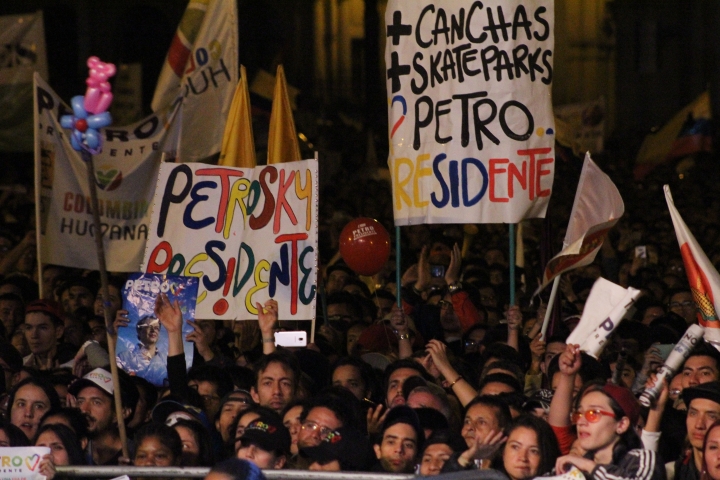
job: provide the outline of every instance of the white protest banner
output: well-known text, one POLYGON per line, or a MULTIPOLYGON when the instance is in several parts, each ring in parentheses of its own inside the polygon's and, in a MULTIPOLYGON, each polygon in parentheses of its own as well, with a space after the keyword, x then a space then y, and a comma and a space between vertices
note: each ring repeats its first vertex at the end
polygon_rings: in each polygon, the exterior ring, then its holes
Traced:
MULTIPOLYGON (((98 188, 99 211, 108 271, 125 272, 137 271, 140 266, 149 229, 150 211, 156 178, 163 155, 173 159, 177 143, 177 132, 173 120, 179 110, 158 112, 128 127, 109 127, 101 130, 104 137, 103 151, 94 157, 96 184, 98 188)), ((98 269, 97 255, 87 253, 95 251, 94 229, 86 165, 80 155, 70 145, 67 131, 61 128, 59 117, 72 111, 37 74, 35 80, 35 190, 40 246, 39 262, 88 269, 98 269)))
POLYGON ((45 480, 46 477, 39 472, 39 466, 43 456, 50 453, 50 447, 0 447, 0 480, 45 480))
POLYGON ((317 232, 317 160, 305 160, 251 168, 237 168, 199 164, 161 165, 152 212, 151 228, 142 270, 149 273, 200 277, 200 283, 197 300, 196 319, 231 319, 248 320, 257 318, 257 303, 264 304, 268 298, 277 299, 279 306, 279 319, 315 319, 317 232))
POLYGON ((36 71, 44 78, 48 78, 48 71, 42 10, 32 14, 0 16, 0 98, 0 151, 33 151, 33 118, 32 114, 33 96, 33 75, 36 71))
POLYGON ((544 217, 551 193, 554 174, 554 121, 551 98, 554 38, 554 0, 491 0, 486 2, 459 0, 389 0, 386 12, 386 62, 390 148, 389 165, 392 178, 394 218, 397 226, 426 223, 516 223, 525 218, 544 217))
POLYGON ((188 5, 173 38, 156 87, 151 105, 155 113, 173 104, 180 94, 183 98, 181 162, 197 161, 220 152, 223 136, 223 127, 227 119, 235 88, 239 78, 237 6, 235 0, 191 0, 188 5))
POLYGON ((587 300, 579 323, 566 340, 566 344, 579 344, 581 350, 597 358, 604 347, 607 339, 622 320, 641 292, 631 287, 626 289, 603 278, 598 278, 592 288, 587 300))

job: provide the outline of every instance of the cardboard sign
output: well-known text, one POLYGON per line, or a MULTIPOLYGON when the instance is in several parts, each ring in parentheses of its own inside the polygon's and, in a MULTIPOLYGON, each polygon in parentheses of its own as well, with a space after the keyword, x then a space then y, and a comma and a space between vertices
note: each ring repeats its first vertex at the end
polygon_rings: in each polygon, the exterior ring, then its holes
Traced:
POLYGON ((304 160, 249 169, 211 166, 203 164, 163 165, 160 170, 143 268, 147 273, 192 276, 200 278, 196 317, 200 319, 257 319, 257 303, 263 304, 269 297, 279 301, 279 319, 309 320, 315 318, 317 230, 317 160, 304 160))
POLYGON ((386 12, 386 68, 390 147, 389 163, 393 187, 395 223, 401 225, 424 223, 517 223, 524 218, 543 217, 551 194, 554 172, 554 121, 551 98, 554 39, 554 5, 552 0, 492 0, 487 2, 459 0, 389 0, 386 12))
POLYGON ((50 447, 0 447, 0 480, 45 480, 46 476, 39 474, 39 465, 44 455, 50 454, 50 447))

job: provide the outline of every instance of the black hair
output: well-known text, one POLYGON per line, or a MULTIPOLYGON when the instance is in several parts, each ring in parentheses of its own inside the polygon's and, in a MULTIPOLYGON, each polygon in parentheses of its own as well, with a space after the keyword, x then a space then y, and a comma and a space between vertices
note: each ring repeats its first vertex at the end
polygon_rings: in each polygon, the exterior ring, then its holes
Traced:
POLYGON ((51 431, 56 435, 63 445, 67 453, 69 462, 68 465, 83 465, 87 463, 85 456, 78 437, 74 431, 66 425, 62 424, 48 424, 39 428, 39 429, 33 441, 33 445, 37 444, 39 438, 44 432, 51 431))
POLYGON ((212 466, 216 463, 216 458, 213 446, 213 442, 210 433, 203 425, 196 421, 184 419, 180 419, 174 424, 172 428, 184 427, 190 430, 195 438, 195 441, 199 449, 197 460, 193 465, 185 464, 184 460, 182 466, 200 466, 207 467, 212 466))
POLYGON ((0 418, 0 430, 4 431, 7 436, 9 440, 9 446, 14 447, 21 447, 30 446, 30 441, 22 430, 18 427, 10 423, 10 421, 6 419, 0 418))
POLYGON ((151 383, 145 379, 141 377, 134 375, 131 379, 137 390, 139 395, 144 397, 146 404, 147 411, 151 411, 154 407, 157 402, 158 398, 158 391, 156 387, 151 383))
POLYGON ((508 361, 504 360, 497 360, 490 363, 484 365, 483 370, 481 374, 481 379, 485 377, 490 370, 495 369, 499 369, 507 371, 512 372, 513 377, 519 382, 524 383, 525 375, 523 371, 518 365, 513 362, 508 361))
POLYGON ((342 425, 353 428, 357 430, 362 430, 363 426, 361 421, 360 410, 360 402, 351 392, 343 387, 337 386, 325 388, 317 397, 310 399, 306 407, 301 415, 300 420, 304 422, 310 411, 315 408, 322 407, 332 411, 342 425))
POLYGON ((512 417, 508 405, 503 400, 503 399, 496 395, 479 395, 466 405, 463 416, 465 416, 473 406, 478 405, 486 406, 493 409, 495 412, 498 425, 502 430, 506 432, 512 421, 512 417))
POLYGON ((522 392, 522 387, 519 382, 516 378, 508 374, 504 373, 492 373, 494 374, 487 375, 481 380, 478 386, 478 392, 482 391, 485 386, 491 383, 500 383, 508 386, 512 388, 516 392, 522 392))
POLYGON ((423 450, 420 455, 421 457, 427 447, 434 444, 444 444, 450 447, 456 453, 462 452, 466 450, 467 446, 463 438, 450 428, 445 428, 441 429, 435 429, 424 443, 423 450))
POLYGON ((213 466, 210 472, 213 473, 219 473, 226 476, 231 480, 266 480, 266 478, 259 467, 249 461, 236 458, 230 458, 213 466))
POLYGON ((391 375, 397 370, 404 368, 416 370, 423 378, 429 381, 433 381, 433 379, 422 365, 411 359, 401 359, 393 362, 385 368, 383 379, 383 399, 387 395, 388 383, 391 375))
POLYGON ((365 385, 365 389, 370 391, 369 399, 373 399, 373 397, 377 392, 377 380, 372 368, 368 363, 357 357, 341 357, 335 362, 331 368, 331 378, 337 368, 344 366, 351 366, 357 368, 365 385))
POLYGON ((51 409, 44 414, 40 421, 40 425, 43 426, 52 424, 56 424, 59 422, 47 423, 47 420, 52 417, 62 417, 68 422, 78 439, 88 438, 89 434, 89 427, 87 417, 83 414, 81 410, 75 407, 60 407, 62 408, 51 409))
POLYGON ((165 446, 169 448, 173 456, 173 466, 179 466, 182 458, 182 442, 179 435, 175 429, 164 424, 152 422, 140 427, 135 434, 134 441, 136 451, 133 455, 134 458, 137 453, 137 449, 141 446, 144 439, 152 437, 156 438, 165 446))
POLYGON ((8 397, 7 410, 8 417, 11 417, 11 414, 14 403, 14 399, 18 391, 22 388, 28 385, 34 386, 43 390, 43 391, 48 398, 50 403, 50 409, 57 409, 61 407, 61 405, 58 394, 52 385, 46 380, 42 378, 29 377, 16 384, 10 392, 8 397))
MULTIPOLYGON (((533 476, 540 477, 550 472, 554 469, 557 459, 561 454, 557 440, 552 429, 546 421, 532 415, 520 415, 512 424, 508 432, 508 438, 514 430, 521 428, 526 428, 534 431, 536 435, 536 439, 540 454, 540 460, 537 471, 533 476)), ((507 448, 507 442, 504 447, 507 448)))
POLYGON ((698 344, 693 348, 688 356, 688 358, 699 356, 706 356, 711 358, 715 360, 717 369, 720 370, 720 353, 717 349, 713 347, 708 343, 703 341, 704 342, 698 342, 698 344))
POLYGON ((267 355, 263 355, 254 366, 255 376, 253 384, 254 387, 257 391, 260 374, 272 363, 279 363, 283 365, 285 369, 290 370, 293 374, 293 392, 295 392, 299 383, 301 375, 301 370, 298 361, 293 355, 280 351, 276 351, 267 355))
MULTIPOLYGON (((487 331, 485 339, 489 340, 484 342, 487 346, 483 354, 484 362, 493 357, 515 363, 519 367, 523 370, 523 363, 519 352, 509 345, 502 343, 496 343, 490 342, 488 336, 495 336, 498 332, 497 328, 487 331)), ((504 328, 505 334, 507 336, 507 328, 504 328)))
POLYGON ((362 298, 368 298, 372 295, 367 285, 363 281, 356 277, 349 277, 346 281, 345 286, 352 285, 359 287, 362 293, 362 298))
POLYGON ((232 379, 228 373, 218 366, 209 364, 205 364, 197 367, 193 367, 188 373, 188 380, 193 380, 199 382, 203 381, 216 384, 218 396, 221 398, 234 389, 232 379))
POLYGON ((345 304, 354 321, 362 320, 363 316, 363 310, 355 295, 345 291, 338 291, 327 295, 326 304, 328 306, 335 304, 345 304))

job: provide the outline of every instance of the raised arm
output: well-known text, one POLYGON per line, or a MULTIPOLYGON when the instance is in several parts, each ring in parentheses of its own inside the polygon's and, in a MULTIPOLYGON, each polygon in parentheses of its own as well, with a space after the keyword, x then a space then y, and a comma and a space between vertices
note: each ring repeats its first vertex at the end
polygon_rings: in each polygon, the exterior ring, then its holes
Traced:
POLYGON ((551 426, 560 427, 570 426, 570 414, 572 410, 573 396, 575 377, 581 366, 581 359, 579 345, 569 344, 559 358, 560 378, 557 388, 552 399, 548 418, 548 422, 551 426))

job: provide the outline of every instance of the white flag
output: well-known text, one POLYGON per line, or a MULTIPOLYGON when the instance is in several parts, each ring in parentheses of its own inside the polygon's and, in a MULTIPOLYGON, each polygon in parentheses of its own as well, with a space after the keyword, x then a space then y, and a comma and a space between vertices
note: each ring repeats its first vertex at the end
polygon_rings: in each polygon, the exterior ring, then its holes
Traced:
POLYGON ((617 222, 624 212, 624 204, 617 188, 612 181, 592 160, 589 153, 586 154, 570 218, 565 237, 563 250, 549 261, 545 270, 541 290, 558 275, 566 271, 583 266, 588 265, 593 262, 597 253, 601 247, 606 234, 617 222))
POLYGON ((641 292, 631 287, 626 289, 603 278, 598 278, 592 288, 579 323, 565 342, 571 344, 579 344, 581 349, 593 357, 597 358, 604 347, 608 338, 623 319, 625 315, 641 292))
POLYGON ((232 0, 191 0, 183 16, 173 39, 157 84, 152 103, 153 110, 157 112, 173 103, 179 95, 183 97, 182 156, 179 160, 185 162, 198 161, 219 152, 221 148, 224 128, 238 78, 238 39, 236 2, 232 0))

